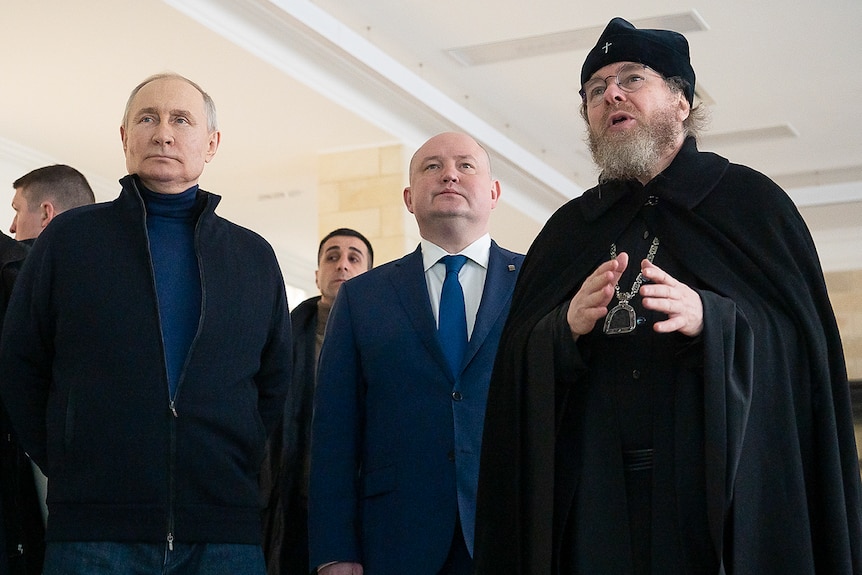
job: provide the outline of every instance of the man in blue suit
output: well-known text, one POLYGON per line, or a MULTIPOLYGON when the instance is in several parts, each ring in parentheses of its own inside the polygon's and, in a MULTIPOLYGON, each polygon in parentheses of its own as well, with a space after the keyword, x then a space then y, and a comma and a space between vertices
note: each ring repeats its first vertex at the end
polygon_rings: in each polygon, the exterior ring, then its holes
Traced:
POLYGON ((309 508, 310 563, 323 575, 467 575, 471 574, 477 480, 486 397, 496 351, 523 256, 498 247, 490 238, 487 223, 500 195, 500 183, 492 179, 488 153, 468 135, 445 132, 428 140, 410 161, 410 186, 404 190, 404 202, 417 221, 422 240, 417 251, 348 281, 341 288, 330 316, 320 362, 313 423, 309 508), (467 262, 455 274, 464 294, 460 321, 466 320, 466 342, 453 361, 446 350, 455 338, 437 334, 441 307, 449 317, 450 305, 441 305, 441 293, 449 290, 443 256, 462 253, 467 262))

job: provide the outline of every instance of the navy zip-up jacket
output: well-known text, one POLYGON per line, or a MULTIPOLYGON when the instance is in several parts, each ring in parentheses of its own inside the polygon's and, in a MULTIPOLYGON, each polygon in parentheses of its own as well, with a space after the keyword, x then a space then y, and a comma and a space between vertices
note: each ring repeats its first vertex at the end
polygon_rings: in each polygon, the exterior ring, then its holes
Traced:
POLYGON ((58 216, 40 236, 19 276, 8 310, 0 350, 0 391, 24 448, 49 477, 47 540, 56 541, 184 542, 260 543, 260 520, 258 476, 266 438, 281 414, 290 376, 291 351, 289 315, 282 276, 271 246, 259 236, 214 214, 220 196, 198 191, 200 213, 195 229, 195 247, 200 273, 202 299, 200 321, 172 402, 169 397, 158 304, 146 230, 146 215, 135 177, 122 178, 122 192, 116 200, 75 209, 58 216))

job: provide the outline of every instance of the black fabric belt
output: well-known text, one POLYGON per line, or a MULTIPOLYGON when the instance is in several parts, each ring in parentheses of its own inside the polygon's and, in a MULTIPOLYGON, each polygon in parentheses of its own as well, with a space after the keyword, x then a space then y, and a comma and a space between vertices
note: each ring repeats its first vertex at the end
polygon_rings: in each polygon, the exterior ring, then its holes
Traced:
POLYGON ((650 470, 653 468, 654 449, 650 448, 645 449, 623 450, 623 460, 625 471, 630 472, 650 470))

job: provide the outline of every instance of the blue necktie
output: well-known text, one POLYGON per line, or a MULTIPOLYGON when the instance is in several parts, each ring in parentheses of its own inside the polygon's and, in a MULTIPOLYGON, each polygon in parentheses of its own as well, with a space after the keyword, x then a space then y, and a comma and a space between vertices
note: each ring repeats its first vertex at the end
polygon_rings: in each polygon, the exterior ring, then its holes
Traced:
POLYGON ((441 261, 446 265, 446 276, 442 288, 440 302, 438 336, 445 355, 453 374, 457 375, 462 363, 468 340, 464 296, 462 288, 458 278, 458 273, 468 259, 463 255, 449 256, 442 257, 441 261))

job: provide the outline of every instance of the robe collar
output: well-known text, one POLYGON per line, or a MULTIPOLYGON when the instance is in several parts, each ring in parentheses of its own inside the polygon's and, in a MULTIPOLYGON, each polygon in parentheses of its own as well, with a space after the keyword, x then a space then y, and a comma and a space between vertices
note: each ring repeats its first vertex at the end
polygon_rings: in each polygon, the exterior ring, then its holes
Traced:
POLYGON ((728 160, 713 153, 698 151, 695 137, 688 137, 669 166, 645 186, 636 180, 614 180, 602 183, 584 193, 581 205, 585 219, 589 221, 595 221, 620 201, 628 200, 643 203, 650 197, 656 197, 690 211, 697 206, 715 187, 725 172, 729 164, 728 160))

